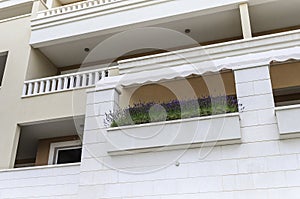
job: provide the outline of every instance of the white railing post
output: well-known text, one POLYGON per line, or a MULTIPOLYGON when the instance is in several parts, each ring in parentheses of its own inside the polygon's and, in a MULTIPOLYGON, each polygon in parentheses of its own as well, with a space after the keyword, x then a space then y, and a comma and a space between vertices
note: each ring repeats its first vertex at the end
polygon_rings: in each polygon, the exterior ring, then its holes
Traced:
POLYGON ((50 90, 50 80, 46 80, 46 84, 45 93, 48 93, 50 90))
POLYGON ((105 77, 105 75, 106 73, 104 69, 102 72, 101 70, 101 78, 100 79, 106 78, 105 77))
POLYGON ((75 86, 76 88, 82 86, 80 85, 81 79, 80 75, 76 75, 76 81, 75 86))
POLYGON ((38 92, 38 88, 39 84, 40 83, 36 82, 34 84, 34 89, 33 94, 37 94, 38 92))
POLYGON ((91 86, 93 83, 93 73, 89 73, 88 76, 88 86, 91 86))
POLYGON ((100 71, 96 71, 95 74, 95 84, 98 80, 99 81, 100 78, 98 77, 100 77, 99 72, 100 71))
POLYGON ((55 91, 56 90, 57 80, 58 79, 53 79, 52 81, 51 92, 55 91))
POLYGON ((44 93, 45 85, 45 81, 41 81, 40 84, 39 93, 44 93))
POLYGON ((29 86, 27 95, 32 95, 33 89, 33 83, 29 83, 29 86))
POLYGON ((64 77, 64 83, 63 90, 67 90, 68 88, 68 77, 64 77))
POLYGON ((57 89, 58 91, 62 90, 62 78, 58 78, 58 84, 57 89))
POLYGON ((26 82, 23 87, 22 96, 25 96, 27 94, 28 84, 26 82))
POLYGON ((82 85, 83 87, 87 85, 87 74, 83 74, 82 83, 82 85))
POLYGON ((70 89, 74 88, 74 77, 73 74, 70 78, 70 89))

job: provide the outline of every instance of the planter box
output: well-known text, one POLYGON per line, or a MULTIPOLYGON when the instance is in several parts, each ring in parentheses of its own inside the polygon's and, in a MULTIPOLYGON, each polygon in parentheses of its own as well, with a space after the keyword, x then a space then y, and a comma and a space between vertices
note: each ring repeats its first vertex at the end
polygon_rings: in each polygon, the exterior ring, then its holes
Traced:
POLYGON ((233 113, 231 114, 226 114, 186 119, 153 123, 112 128, 107 129, 107 138, 110 146, 108 152, 111 155, 116 155, 141 152, 146 152, 162 150, 185 149, 187 148, 225 144, 241 143, 241 137, 239 117, 239 113, 233 113))
POLYGON ((289 138, 300 137, 300 118, 299 120, 300 112, 300 105, 292 105, 288 106, 280 107, 275 108, 276 115, 278 123, 278 126, 281 139, 282 138, 289 138))

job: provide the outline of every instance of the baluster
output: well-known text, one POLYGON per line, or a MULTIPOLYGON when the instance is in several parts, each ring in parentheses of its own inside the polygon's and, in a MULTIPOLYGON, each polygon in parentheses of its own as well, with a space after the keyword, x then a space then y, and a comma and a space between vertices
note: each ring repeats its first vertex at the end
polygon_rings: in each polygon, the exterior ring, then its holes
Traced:
POLYGON ((56 91, 57 79, 53 79, 52 81, 51 92, 52 92, 56 91))
POLYGON ((32 95, 33 93, 32 94, 33 90, 33 83, 29 83, 28 94, 28 95, 32 95))
POLYGON ((80 75, 76 75, 76 79, 75 88, 77 88, 81 86, 80 84, 81 80, 80 82, 81 79, 81 76, 80 75))
POLYGON ((95 84, 98 80, 99 82, 100 77, 99 72, 98 70, 96 73, 95 71, 95 84))
POLYGON ((83 85, 83 87, 87 85, 87 74, 83 74, 82 87, 83 85))
POLYGON ((88 86, 94 85, 93 84, 93 73, 89 73, 88 76, 88 86))
POLYGON ((45 93, 48 93, 50 90, 50 80, 46 80, 46 84, 45 93))
POLYGON ((28 87, 28 84, 26 82, 23 87, 22 96, 26 96, 28 87))
POLYGON ((71 76, 70 79, 70 89, 74 88, 74 76, 71 76))
POLYGON ((38 92, 39 83, 37 82, 35 82, 34 85, 34 89, 33 94, 37 94, 38 92))
POLYGON ((68 77, 64 77, 64 81, 63 90, 69 89, 68 88, 68 77))
POLYGON ((41 81, 40 84, 39 93, 44 93, 45 85, 45 81, 41 81))
POLYGON ((58 78, 58 84, 57 89, 58 91, 62 90, 62 78, 58 78))
POLYGON ((104 69, 102 72, 101 70, 101 79, 105 78, 105 73, 106 73, 104 69))

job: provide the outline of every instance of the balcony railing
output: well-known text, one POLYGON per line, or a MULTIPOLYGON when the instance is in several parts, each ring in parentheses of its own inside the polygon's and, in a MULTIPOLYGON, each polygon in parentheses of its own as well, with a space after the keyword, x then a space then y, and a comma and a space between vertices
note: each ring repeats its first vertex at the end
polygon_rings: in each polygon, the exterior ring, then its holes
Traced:
POLYGON ((32 80, 26 81, 24 83, 22 97, 32 96, 57 92, 76 89, 89 87, 95 85, 96 82, 103 78, 108 76, 108 70, 100 69, 96 69, 98 70, 93 70, 80 72, 69 74, 50 77, 32 80))
POLYGON ((58 7, 56 8, 52 8, 52 9, 39 12, 37 17, 39 18, 44 17, 57 15, 72 12, 77 11, 83 9, 92 7, 101 6, 116 2, 122 1, 124 0, 87 0, 89 1, 84 1, 67 5, 58 7))

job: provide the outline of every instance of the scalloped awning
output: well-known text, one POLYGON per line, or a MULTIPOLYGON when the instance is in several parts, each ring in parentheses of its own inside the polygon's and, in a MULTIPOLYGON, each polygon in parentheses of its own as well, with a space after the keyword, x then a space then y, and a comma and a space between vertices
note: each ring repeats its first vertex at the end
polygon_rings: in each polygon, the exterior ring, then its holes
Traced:
MULTIPOLYGON (((179 66, 161 68, 159 69, 131 73, 123 75, 119 82, 120 86, 127 87, 152 83, 169 80, 187 77, 191 75, 202 75, 209 72, 217 72, 226 69, 234 70, 238 70, 244 68, 259 66, 264 65, 269 65, 272 61, 276 61, 281 62, 291 60, 291 59, 300 60, 300 47, 293 47, 293 48, 265 51, 267 52, 252 53, 239 56, 232 57, 228 57, 216 60, 197 63, 188 63, 188 58, 186 63, 179 66)), ((159 62, 156 64, 160 64, 159 62)))

